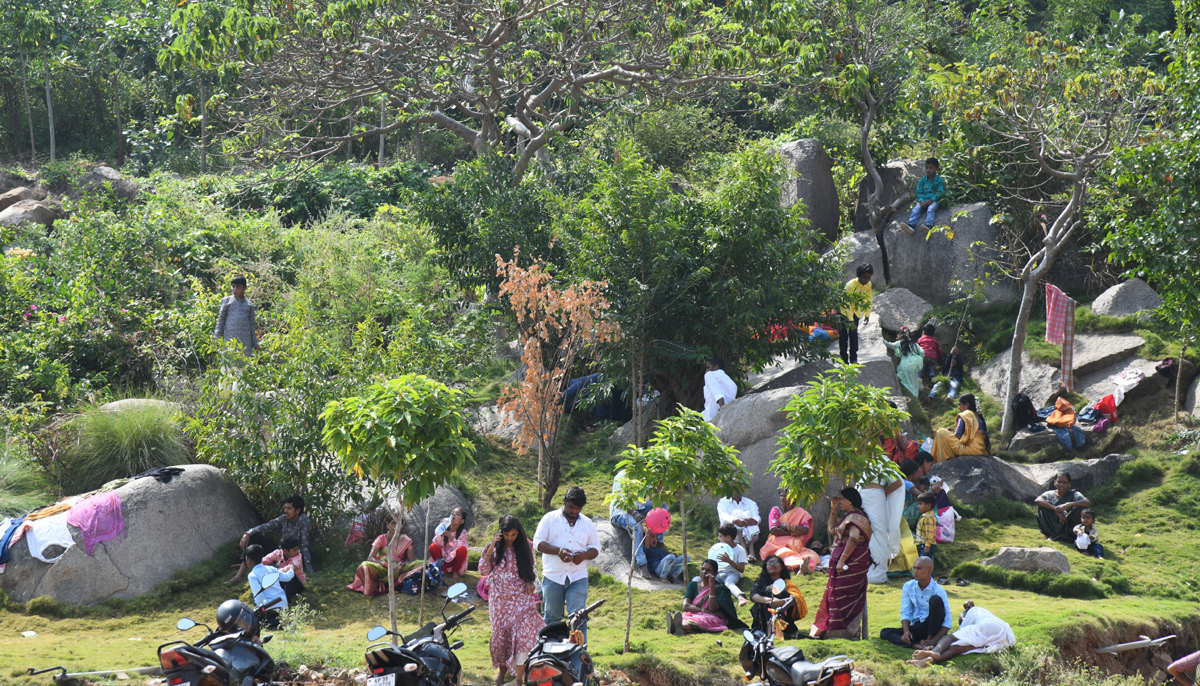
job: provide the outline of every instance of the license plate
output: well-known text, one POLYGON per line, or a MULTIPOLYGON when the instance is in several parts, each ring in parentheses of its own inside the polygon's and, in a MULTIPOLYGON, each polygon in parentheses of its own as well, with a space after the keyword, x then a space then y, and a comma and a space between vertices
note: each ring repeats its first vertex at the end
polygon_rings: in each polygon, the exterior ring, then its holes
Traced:
POLYGON ((370 677, 367 679, 366 686, 395 686, 396 682, 396 674, 387 674, 382 676, 370 677))

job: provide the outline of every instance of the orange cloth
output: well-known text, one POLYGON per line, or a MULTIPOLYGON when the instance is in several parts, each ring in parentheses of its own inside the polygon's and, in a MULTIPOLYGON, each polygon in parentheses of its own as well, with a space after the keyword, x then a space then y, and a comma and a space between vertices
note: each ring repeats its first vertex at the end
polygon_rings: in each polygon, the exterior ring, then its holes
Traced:
POLYGON ((1067 429, 1072 427, 1075 423, 1075 411, 1073 406, 1065 397, 1059 397, 1056 401, 1054 411, 1045 421, 1048 426, 1056 428, 1062 428, 1067 429))
POLYGON ((26 522, 34 521, 55 515, 72 509, 72 503, 66 502, 61 502, 55 505, 47 507, 30 514, 25 517, 26 522))

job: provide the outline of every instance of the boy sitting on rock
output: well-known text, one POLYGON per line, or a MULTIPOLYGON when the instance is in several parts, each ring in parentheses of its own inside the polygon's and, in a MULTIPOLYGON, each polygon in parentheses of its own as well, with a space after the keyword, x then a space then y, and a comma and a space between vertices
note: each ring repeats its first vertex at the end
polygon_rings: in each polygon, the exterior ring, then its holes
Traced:
POLYGON ((910 235, 914 233, 912 226, 918 221, 923 210, 925 214, 925 220, 918 225, 916 229, 923 229, 934 224, 936 211, 945 198, 945 181, 938 173, 940 166, 936 158, 931 157, 926 160, 925 165, 926 175, 917 181, 915 191, 917 201, 913 206, 907 222, 899 224, 901 228, 910 235))

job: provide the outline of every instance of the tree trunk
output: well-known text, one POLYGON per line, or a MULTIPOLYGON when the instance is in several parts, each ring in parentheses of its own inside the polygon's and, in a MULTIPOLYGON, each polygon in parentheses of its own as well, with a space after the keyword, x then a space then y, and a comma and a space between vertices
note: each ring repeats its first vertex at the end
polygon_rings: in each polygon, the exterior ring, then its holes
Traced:
POLYGON ((126 154, 125 139, 123 131, 122 105, 120 87, 119 72, 115 71, 113 75, 113 85, 115 109, 117 144, 117 150, 116 165, 119 167, 124 164, 126 154))
POLYGON ((545 451, 543 442, 539 440, 538 449, 537 476, 536 478, 537 484, 538 503, 544 503, 543 495, 544 491, 543 485, 544 483, 544 457, 545 451))
POLYGON ((1022 357, 1027 335, 1028 322, 1031 314, 1039 277, 1032 273, 1024 277, 1022 295, 1014 331, 1010 353, 1010 362, 1005 397, 1001 399, 1004 405, 1001 432, 1006 432, 1013 429, 1012 399, 1019 390, 1023 364, 1022 357))
POLYGON ((1175 399, 1174 403, 1173 420, 1179 422, 1179 416, 1181 393, 1183 364, 1184 358, 1188 345, 1188 341, 1187 337, 1183 335, 1184 327, 1181 326, 1181 350, 1176 362, 1175 399))
POLYGON ((56 161, 56 142, 54 116, 51 91, 51 77, 49 64, 48 53, 43 44, 41 51, 44 65, 45 83, 45 93, 47 109, 50 153, 50 162, 56 161))
POLYGON ((428 537, 431 511, 431 502, 427 502, 426 506, 424 530, 424 540, 423 564, 420 570, 421 587, 420 596, 420 604, 418 626, 423 626, 423 621, 424 603, 427 577, 426 568, 429 564, 429 546, 431 542, 425 539, 428 537))
POLYGON ((687 510, 686 505, 686 496, 681 494, 680 503, 680 514, 682 541, 682 552, 684 564, 683 571, 683 578, 685 582, 690 579, 690 560, 688 556, 686 517, 687 510))
MULTIPOLYGON (((378 151, 377 168, 382 168, 384 164, 385 146, 386 136, 381 133, 378 138, 378 151)), ((379 125, 381 129, 384 127, 386 114, 386 105, 381 102, 380 109, 380 123, 379 125)))
POLYGON ((388 583, 389 609, 391 629, 393 633, 391 639, 394 646, 398 645, 396 613, 395 578, 395 574, 392 556, 392 551, 394 548, 394 544, 400 534, 399 520, 393 528, 393 534, 388 543, 384 558, 387 562, 388 572, 388 583))
POLYGON ((207 89, 205 84, 202 80, 200 85, 201 139, 201 162, 200 169, 202 174, 207 172, 207 151, 208 147, 207 132, 207 116, 206 112, 207 98, 207 89))
POLYGON ((552 502, 561 481, 561 464, 558 456, 556 451, 548 451, 545 468, 545 478, 546 482, 542 500, 543 509, 547 510, 552 509, 552 502))
POLYGON ((31 163, 36 157, 36 152, 31 105, 27 88, 27 72, 26 67, 27 61, 23 49, 20 54, 22 92, 24 100, 29 132, 30 154, 31 163))
MULTIPOLYGON (((632 542, 631 545, 631 556, 627 581, 627 616, 626 629, 623 654, 628 654, 630 650, 630 642, 632 619, 632 582, 635 564, 636 564, 636 537, 631 535, 632 542)), ((651 535, 648 531, 646 535, 651 535)))

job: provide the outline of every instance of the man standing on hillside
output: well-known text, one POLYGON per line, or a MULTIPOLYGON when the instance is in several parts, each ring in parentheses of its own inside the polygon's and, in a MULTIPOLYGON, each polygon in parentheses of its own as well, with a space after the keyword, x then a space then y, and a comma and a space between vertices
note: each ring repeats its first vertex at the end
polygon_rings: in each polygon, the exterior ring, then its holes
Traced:
MULTIPOLYGON (((588 586, 587 561, 598 557, 600 545, 596 528, 589 518, 582 516, 581 512, 587 501, 586 495, 582 488, 575 486, 568 489, 563 499, 563 506, 544 515, 537 526, 533 540, 534 548, 542 554, 544 619, 547 624, 562 621, 564 606, 568 615, 587 606, 588 586)), ((586 637, 586 625, 582 629, 586 637)))
POLYGON ((710 423, 714 420, 719 410, 737 397, 737 388, 736 384, 723 369, 724 363, 720 357, 713 357, 707 361, 703 392, 705 404, 703 414, 703 418, 710 423))
POLYGON ((848 281, 844 288, 848 304, 842 310, 838 329, 839 337, 839 355, 844 363, 856 364, 859 345, 859 329, 860 317, 863 324, 867 323, 872 312, 873 290, 871 283, 873 268, 870 264, 864 263, 856 268, 856 277, 848 281))
POLYGON ((247 282, 245 276, 237 275, 232 280, 233 295, 224 297, 221 302, 214 337, 223 341, 236 340, 241 344, 243 354, 247 356, 259 348, 256 330, 255 305, 245 297, 247 282))

